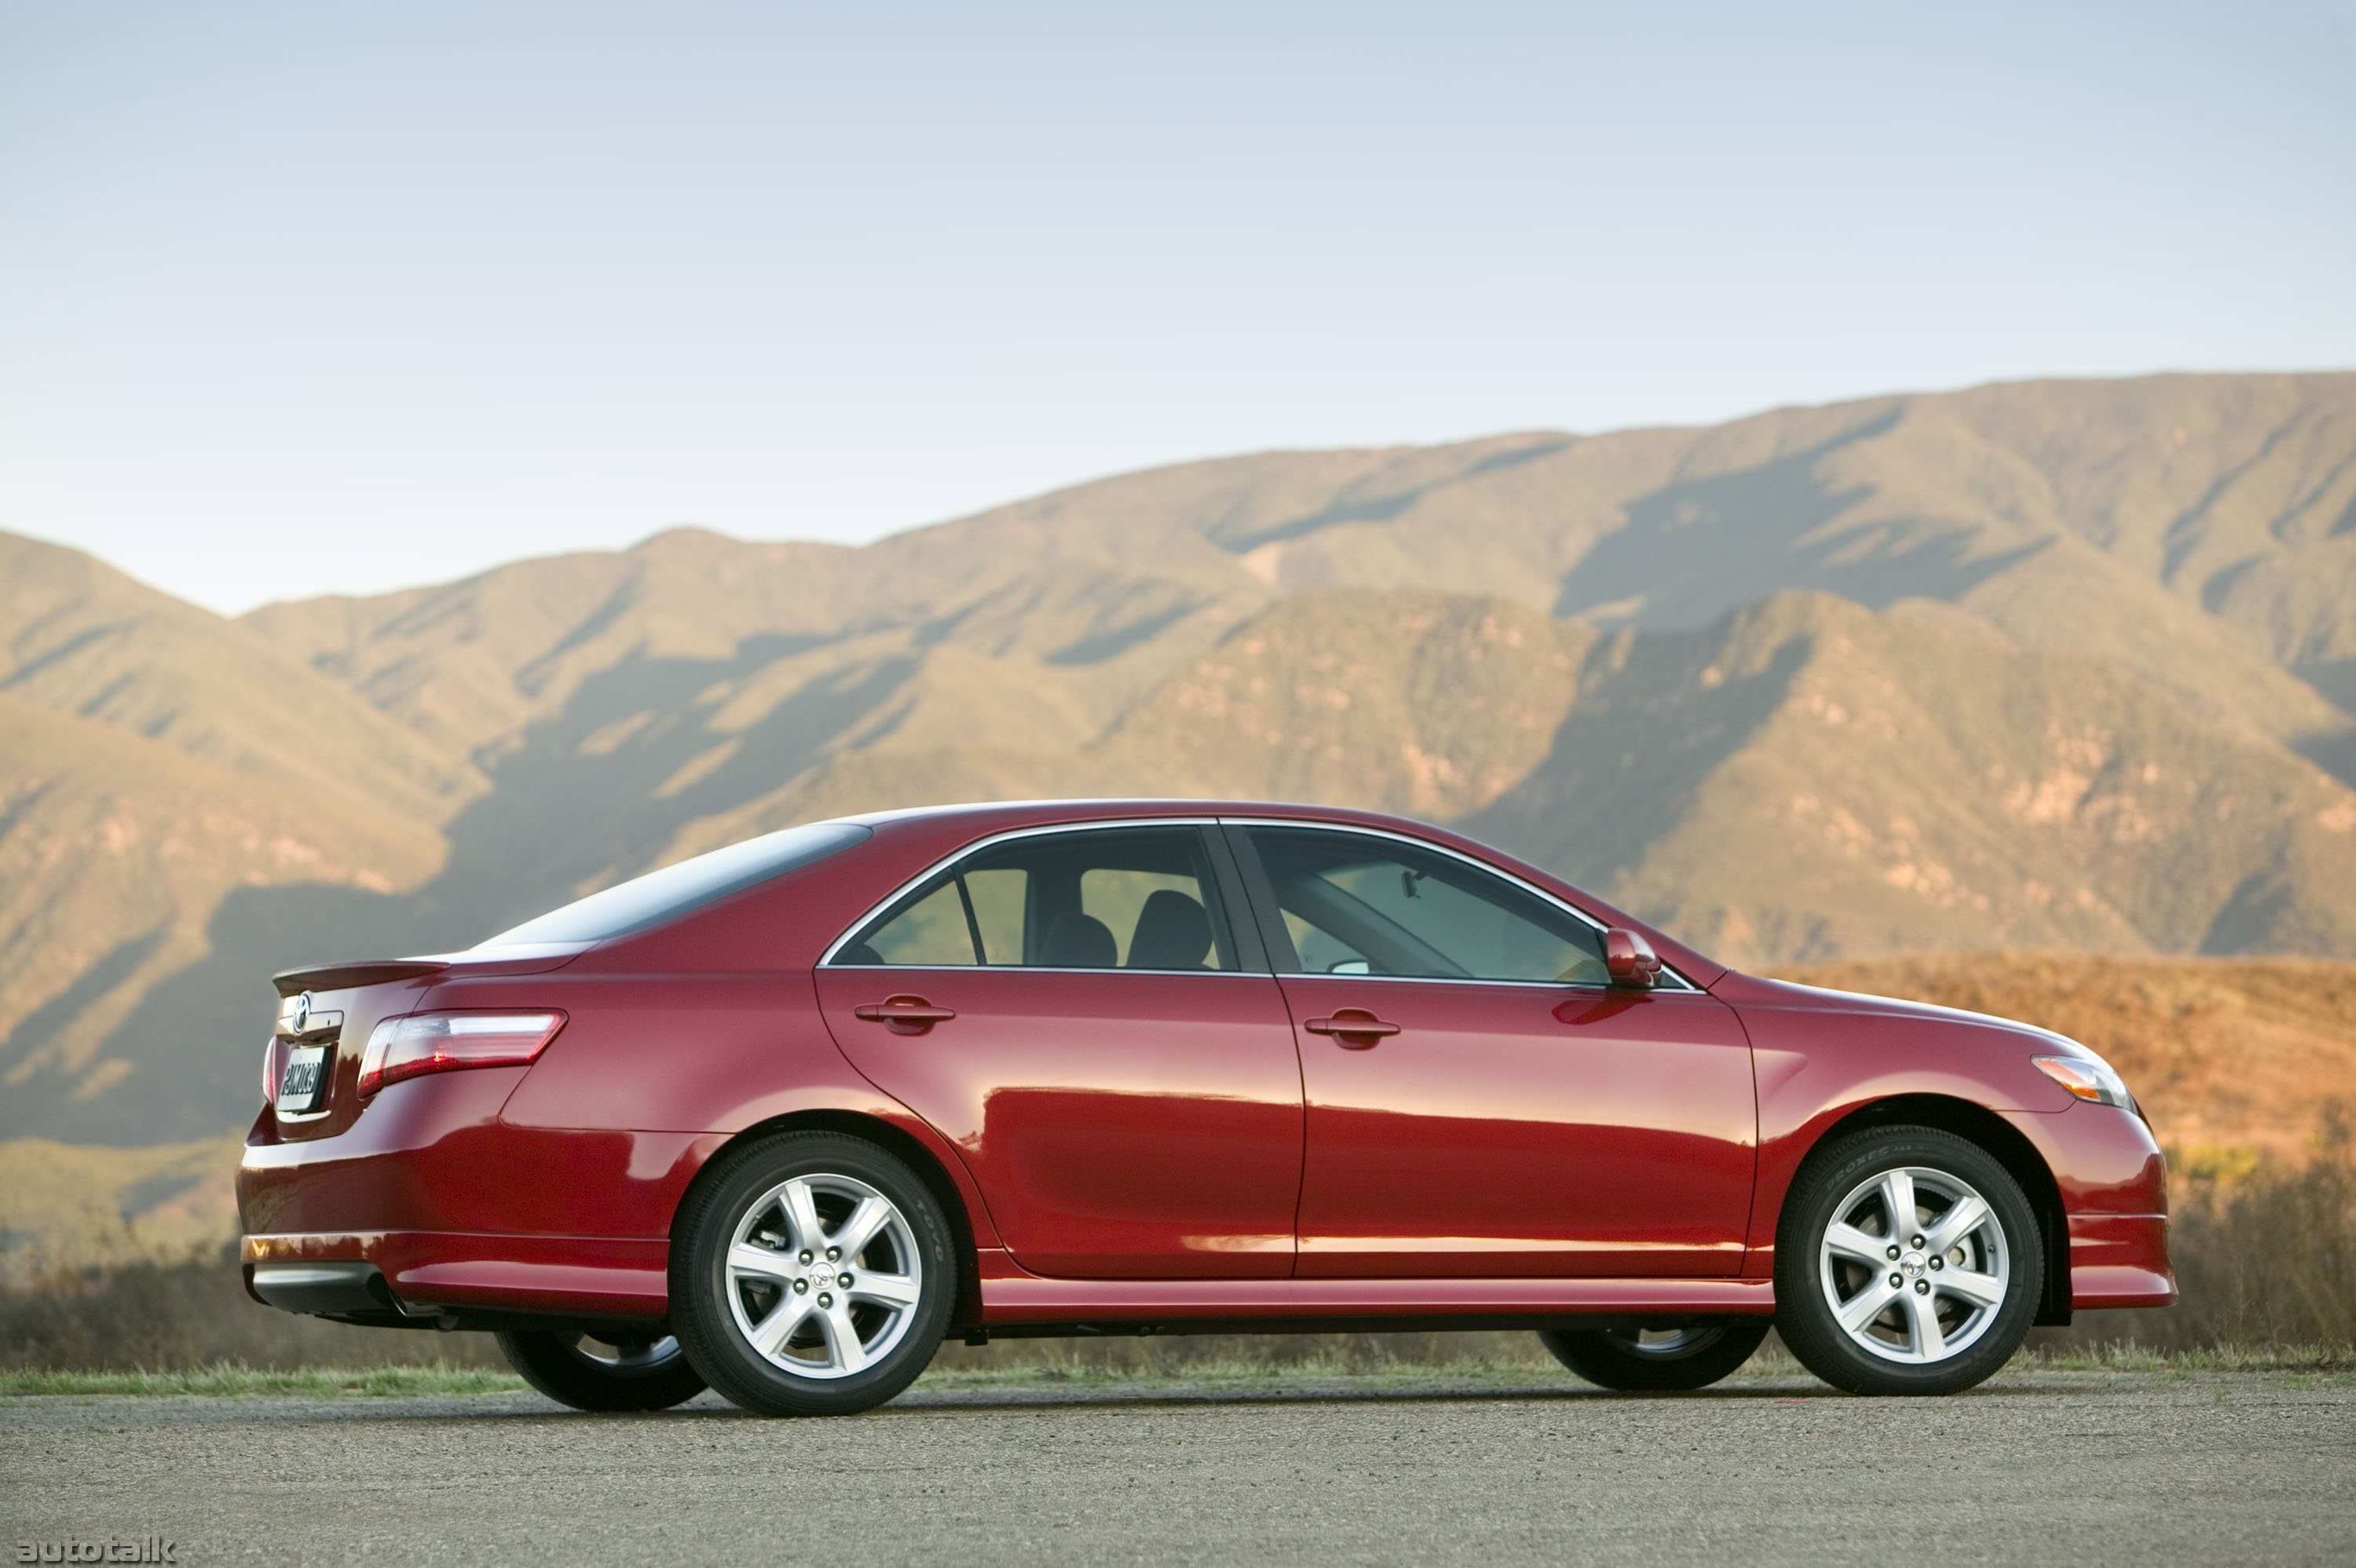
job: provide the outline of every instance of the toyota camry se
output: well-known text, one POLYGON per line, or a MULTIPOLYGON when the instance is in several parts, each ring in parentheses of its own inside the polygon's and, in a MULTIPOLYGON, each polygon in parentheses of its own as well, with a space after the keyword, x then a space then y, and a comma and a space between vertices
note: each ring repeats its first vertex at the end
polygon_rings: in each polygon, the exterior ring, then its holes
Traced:
POLYGON ((2035 1325, 2067 1323, 2074 1310, 2170 1303, 2163 1158, 2129 1090, 2098 1055, 2065 1037, 1999 1019, 1743 976, 1537 868, 1443 829, 1367 813, 1270 805, 1064 801, 891 812, 794 827, 619 883, 451 955, 348 962, 288 971, 238 1183, 247 1288, 268 1305, 362 1325, 495 1332, 520 1374, 582 1410, 662 1409, 707 1389, 773 1415, 856 1413, 906 1388, 948 1337, 1528 1328, 1577 1375, 1614 1390, 1695 1390, 1734 1371, 1773 1327, 1812 1371, 1861 1394, 1949 1393, 1989 1377, 2035 1325))

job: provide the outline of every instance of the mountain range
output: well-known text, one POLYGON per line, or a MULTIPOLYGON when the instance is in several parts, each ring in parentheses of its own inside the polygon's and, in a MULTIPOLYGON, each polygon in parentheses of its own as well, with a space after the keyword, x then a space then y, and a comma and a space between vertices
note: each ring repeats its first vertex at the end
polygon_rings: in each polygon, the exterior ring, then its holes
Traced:
POLYGON ((1451 823, 1587 884, 1733 964, 1755 965, 2036 947, 2126 955, 2356 953, 2356 373, 2028 382, 1774 411, 1711 428, 1517 434, 1439 446, 1250 454, 1112 477, 858 548, 667 531, 631 549, 525 560, 443 585, 211 615, 62 547, 0 536, 0 1135, 135 1147, 219 1137, 250 1117, 273 970, 316 958, 456 948, 574 894, 755 831, 849 811, 957 799, 1131 793, 1294 798, 1372 805, 1451 823))

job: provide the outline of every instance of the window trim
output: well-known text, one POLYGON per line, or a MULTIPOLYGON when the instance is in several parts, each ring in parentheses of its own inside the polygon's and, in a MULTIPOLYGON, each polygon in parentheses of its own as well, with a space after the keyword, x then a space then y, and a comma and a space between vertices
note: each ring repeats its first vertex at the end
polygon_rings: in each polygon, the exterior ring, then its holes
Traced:
MULTIPOLYGON (((1220 819, 1211 816, 1106 818, 1035 826, 996 833, 962 847, 931 864, 859 915, 822 952, 814 967, 872 973, 953 972, 962 974, 988 970, 1023 974, 1204 976, 1269 978, 1275 974, 1256 925, 1250 932, 1249 952, 1234 908, 1223 911, 1238 950, 1236 969, 1152 969, 1127 967, 1074 967, 1029 965, 873 965, 838 962, 838 955, 875 920, 932 880, 982 851, 1012 841, 1054 835, 1137 828, 1194 827, 1210 873, 1210 891, 1226 905, 1234 902, 1217 851, 1226 847, 1214 842, 1220 819)), ((1245 913, 1256 920, 1258 912, 1248 904, 1245 913)))
MULTIPOLYGON (((1604 922, 1530 881, 1472 855, 1430 840, 1388 829, 1295 818, 1256 816, 1219 817, 1222 826, 1241 830, 1260 827, 1320 831, 1395 842, 1449 858, 1501 880, 1573 917, 1600 934, 1612 928, 1604 922)), ((1505 986, 1550 990, 1609 991, 1612 986, 1570 981, 1537 981, 1485 977, 1376 975, 1332 976, 1297 970, 1286 973, 1304 978, 1458 986, 1468 985, 1505 986)), ((1274 891, 1256 848, 1245 835, 1240 848, 1231 842, 1230 850, 1248 866, 1245 876, 1256 910, 1264 896, 1270 901, 1269 917, 1280 923, 1282 911, 1273 905, 1274 891)), ((1660 975, 1672 985, 1655 984, 1652 992, 1704 994, 1702 989, 1664 960, 1660 975)))
MULTIPOLYGON (((1005 842, 1048 835, 1131 827, 1192 827, 1203 832, 1218 894, 1232 906, 1239 892, 1250 920, 1248 933, 1238 924, 1233 906, 1225 912, 1238 948, 1238 967, 1233 970, 1166 970, 1031 965, 988 965, 1027 974, 1139 974, 1287 977, 1276 970, 1262 923, 1267 917, 1281 920, 1281 910, 1261 911, 1263 892, 1273 895, 1255 847, 1243 840, 1248 858, 1222 829, 1256 827, 1303 828, 1392 841, 1442 855, 1504 880, 1566 913, 1601 933, 1610 925, 1576 905, 1519 876, 1461 850, 1395 830, 1312 818, 1208 815, 1102 818, 1007 829, 965 845, 937 860, 863 911, 822 952, 814 966, 884 974, 948 969, 943 966, 842 965, 836 957, 871 922, 926 881, 971 855, 1005 842), (1241 889, 1227 886, 1224 860, 1232 860, 1241 889)), ((1317 976, 1296 970, 1301 977, 1408 984, 1507 986, 1543 990, 1609 991, 1614 987, 1570 982, 1401 976, 1317 976)), ((1660 974, 1670 985, 1656 982, 1650 994, 1708 994, 1665 960, 1660 974)), ((948 966, 962 974, 970 966, 948 966)))

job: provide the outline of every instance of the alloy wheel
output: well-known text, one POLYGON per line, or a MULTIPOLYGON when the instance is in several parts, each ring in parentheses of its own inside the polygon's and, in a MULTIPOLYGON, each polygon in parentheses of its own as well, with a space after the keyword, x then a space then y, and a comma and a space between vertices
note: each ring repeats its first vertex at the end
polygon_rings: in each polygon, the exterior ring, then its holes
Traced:
POLYGON ((1645 1328, 1605 1330, 1605 1337, 1620 1349, 1634 1356, 1663 1360, 1675 1360, 1696 1355, 1726 1337, 1727 1330, 1723 1325, 1701 1325, 1663 1329, 1645 1328))
POLYGON ((745 1209, 734 1229, 724 1261, 727 1300, 736 1328, 753 1350, 776 1368, 801 1378, 832 1381, 863 1371, 891 1353, 907 1335, 923 1292, 923 1262, 908 1220, 887 1196, 864 1181, 841 1174, 798 1175, 768 1189, 745 1209))
POLYGON ((1996 1210, 1971 1184, 1948 1171, 1912 1165, 1883 1171, 1858 1184, 1833 1210, 1819 1247, 1819 1282, 1836 1324, 1853 1344, 1883 1361, 1918 1365, 1942 1362, 1963 1353, 1987 1333, 2006 1301, 2013 1259, 1996 1210))
POLYGON ((595 1368, 613 1373, 625 1374, 649 1371, 676 1360, 683 1353, 676 1338, 668 1334, 649 1339, 609 1338, 584 1334, 565 1340, 565 1348, 577 1359, 595 1368))

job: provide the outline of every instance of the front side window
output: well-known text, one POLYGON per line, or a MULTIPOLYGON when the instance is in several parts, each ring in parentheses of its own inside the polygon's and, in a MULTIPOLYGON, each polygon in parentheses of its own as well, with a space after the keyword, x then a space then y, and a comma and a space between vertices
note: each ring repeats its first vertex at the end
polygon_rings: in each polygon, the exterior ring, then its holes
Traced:
POLYGON ((1290 972, 1516 981, 1601 986, 1609 983, 1600 933, 1552 903, 1451 856, 1372 836, 1311 828, 1256 827, 1247 830, 1271 884, 1294 954, 1290 972))
POLYGON ((1105 829, 1028 836, 979 850, 921 886, 866 925, 835 955, 837 965, 937 967, 970 965, 1193 971, 1233 970, 1237 961, 1200 830, 1178 827, 1105 829))

